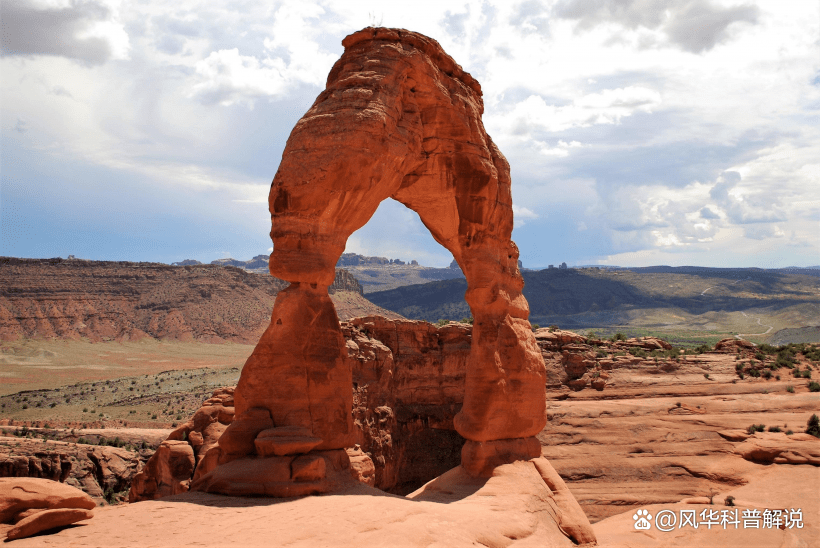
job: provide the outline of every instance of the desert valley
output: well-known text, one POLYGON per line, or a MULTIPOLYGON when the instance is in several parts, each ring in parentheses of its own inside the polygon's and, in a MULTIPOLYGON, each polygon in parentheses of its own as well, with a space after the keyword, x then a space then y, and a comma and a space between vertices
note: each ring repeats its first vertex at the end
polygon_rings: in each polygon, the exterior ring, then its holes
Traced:
MULTIPOLYGON (((214 423, 198 421, 204 402, 237 383, 241 367, 267 324, 267 311, 284 284, 269 275, 218 265, 171 266, 145 263, 111 263, 75 260, 28 260, 4 258, 0 266, 3 324, 0 465, 1 476, 50 478, 80 488, 100 506, 88 526, 66 529, 52 541, 59 545, 81 531, 96 544, 130 545, 91 526, 131 502, 173 499, 188 490, 196 464, 230 421, 229 414, 214 423), (169 465, 176 453, 194 460, 180 471, 169 465)), ((762 342, 776 333, 727 340, 707 344, 715 332, 688 330, 681 346, 653 336, 640 336, 646 326, 624 324, 575 332, 553 327, 534 328, 536 341, 547 366, 547 425, 538 436, 542 451, 580 505, 602 546, 633 542, 632 514, 637 510, 725 509, 731 497, 736 508, 802 508, 805 530, 772 530, 758 546, 778 546, 814 538, 820 441, 806 433, 808 420, 820 410, 812 384, 820 375, 820 344, 800 342, 777 346, 762 342)), ((353 381, 355 444, 347 450, 360 482, 396 496, 407 496, 459 464, 462 440, 452 422, 462 402, 472 326, 459 318, 432 323, 406 318, 370 304, 356 279, 340 267, 330 292, 342 323, 353 381)), ((647 546, 693 546, 695 542, 749 545, 746 537, 692 528, 641 540, 647 546)), ((156 535, 176 535, 154 515, 156 535)), ((305 545, 327 542, 318 534, 304 538, 305 545)), ((807 294, 814 278, 806 275, 802 281, 807 294)), ((200 529, 202 543, 214 532, 200 529)), ((460 287, 447 296, 457 303, 460 287)), ((667 335, 682 337, 675 325, 667 335)), ((778 336, 799 330, 793 324, 778 336)), ((804 306, 817 306, 806 296, 804 306)), ((221 406, 231 411, 230 399, 221 406)))

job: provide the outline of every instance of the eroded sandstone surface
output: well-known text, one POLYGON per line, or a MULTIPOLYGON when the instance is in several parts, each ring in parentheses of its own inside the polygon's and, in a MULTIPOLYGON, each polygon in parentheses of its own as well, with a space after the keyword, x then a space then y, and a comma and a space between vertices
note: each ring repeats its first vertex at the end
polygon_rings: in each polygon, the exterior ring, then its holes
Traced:
POLYGON ((92 518, 96 504, 87 494, 80 490, 53 480, 37 478, 0 478, 0 534, 5 534, 6 541, 25 538, 50 529, 67 525, 92 518))
MULTIPOLYGON (((291 284, 277 294, 270 324, 245 365, 234 395, 236 417, 220 437, 217 467, 196 481, 193 487, 205 490, 238 493, 234 484, 252 481, 237 479, 261 458, 280 471, 270 476, 270 491, 289 476, 296 484, 294 464, 269 447, 270 441, 285 436, 275 430, 300 428, 306 453, 309 439, 315 451, 342 451, 353 443, 355 430, 350 412, 352 375, 346 364, 347 349, 328 290, 348 237, 367 222, 382 201, 391 197, 417 212, 435 239, 452 253, 469 282, 465 297, 475 318, 462 405, 452 423, 465 440, 461 461, 468 473, 487 476, 496 465, 539 456, 535 436, 545 424, 544 365, 528 321, 529 308, 521 292, 524 283, 518 268, 518 249, 510 239, 513 221, 509 166, 482 126, 483 103, 479 84, 453 61, 433 39, 400 29, 367 28, 344 39, 345 52, 328 75, 326 88, 291 132, 269 195, 274 249, 269 264, 271 274, 291 284)), ((336 461, 325 457, 326 467, 336 461)))

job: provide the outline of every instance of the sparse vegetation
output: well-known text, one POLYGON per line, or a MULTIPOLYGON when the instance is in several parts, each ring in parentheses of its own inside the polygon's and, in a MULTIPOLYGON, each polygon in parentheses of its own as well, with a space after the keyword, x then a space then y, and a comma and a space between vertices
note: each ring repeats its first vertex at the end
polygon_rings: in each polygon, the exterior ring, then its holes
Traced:
POLYGON ((647 357, 647 352, 643 348, 635 347, 631 348, 627 351, 635 357, 643 358, 647 357))
POLYGON ((768 429, 769 432, 780 432, 782 431, 780 427, 778 426, 770 426, 768 429))
POLYGON ((790 385, 786 387, 786 391, 790 393, 794 393, 795 391, 793 386, 790 385))
POLYGON ((819 383, 815 381, 812 381, 807 384, 807 386, 810 392, 820 392, 820 383, 819 383))
POLYGON ((731 507, 735 506, 734 501, 735 499, 736 498, 730 495, 725 498, 724 502, 725 506, 729 506, 731 507))
POLYGON ((764 426, 766 425, 760 424, 756 425, 752 424, 752 425, 748 427, 747 431, 749 434, 753 434, 756 432, 764 432, 766 427, 764 426))
POLYGON ((806 433, 818 438, 820 438, 820 418, 814 413, 810 418, 807 423, 807 428, 805 432, 806 433))

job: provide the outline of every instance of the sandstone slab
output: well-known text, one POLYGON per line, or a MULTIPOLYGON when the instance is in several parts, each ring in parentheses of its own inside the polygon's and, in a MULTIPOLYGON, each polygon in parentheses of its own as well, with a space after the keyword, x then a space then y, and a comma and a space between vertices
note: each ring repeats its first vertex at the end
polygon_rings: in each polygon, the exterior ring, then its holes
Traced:
POLYGON ((60 508, 40 511, 19 521, 7 532, 6 536, 7 540, 13 540, 20 539, 32 536, 41 532, 72 524, 81 521, 87 520, 92 518, 94 514, 91 510, 72 508, 60 508))
POLYGON ((21 512, 31 509, 58 509, 69 508, 90 510, 96 507, 96 504, 90 496, 76 488, 50 480, 35 478, 0 478, 0 523, 6 523, 21 512))

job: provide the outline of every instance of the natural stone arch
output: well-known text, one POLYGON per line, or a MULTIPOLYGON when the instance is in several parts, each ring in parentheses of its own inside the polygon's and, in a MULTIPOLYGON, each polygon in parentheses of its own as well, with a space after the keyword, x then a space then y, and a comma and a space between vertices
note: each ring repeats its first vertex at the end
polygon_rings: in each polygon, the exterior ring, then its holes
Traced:
POLYGON ((261 450, 254 438, 264 428, 300 427, 301 436, 315 438, 314 450, 337 450, 352 445, 352 378, 343 361, 344 343, 334 308, 327 292, 348 237, 369 220, 381 202, 391 197, 417 212, 435 239, 452 253, 468 279, 466 298, 475 319, 463 408, 454 421, 457 431, 467 440, 461 462, 473 474, 487 474, 495 464, 540 455, 540 446, 534 437, 545 425, 545 366, 528 321, 529 307, 521 292, 524 283, 518 268, 518 251, 511 239, 513 220, 509 165, 485 131, 481 119, 483 108, 480 85, 445 53, 437 42, 417 33, 397 29, 367 28, 344 39, 345 52, 328 75, 327 87, 293 129, 271 188, 269 200, 274 248, 270 262, 271 274, 292 283, 276 297, 271 323, 244 368, 235 394, 237 419, 220 440, 223 465, 261 450))

